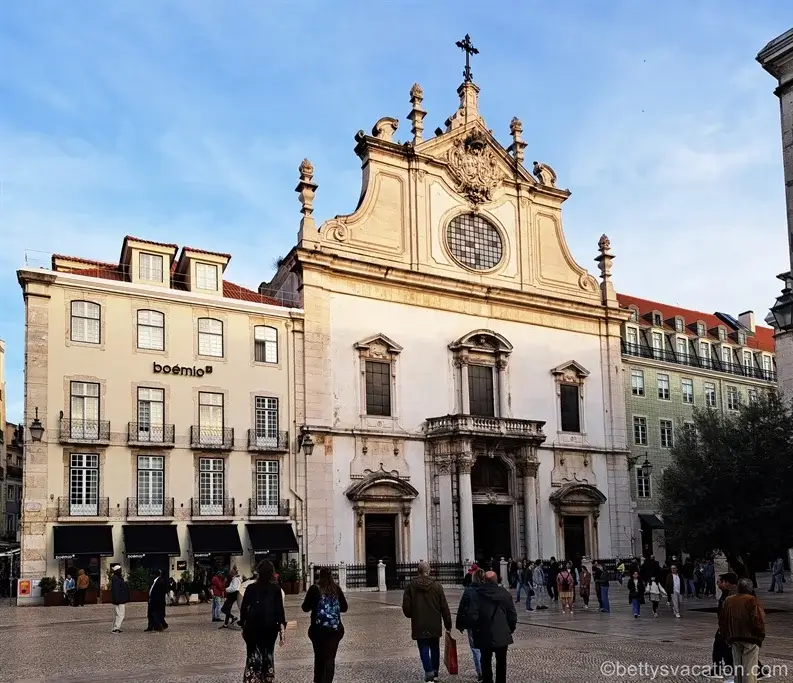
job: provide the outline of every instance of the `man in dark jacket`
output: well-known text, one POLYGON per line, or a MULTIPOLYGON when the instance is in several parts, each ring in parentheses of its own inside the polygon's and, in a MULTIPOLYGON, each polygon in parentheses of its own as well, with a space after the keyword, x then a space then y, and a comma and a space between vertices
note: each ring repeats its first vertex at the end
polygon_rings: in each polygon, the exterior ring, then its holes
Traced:
POLYGON ((121 627, 125 617, 125 609, 126 605, 130 600, 130 593, 129 588, 122 575, 121 565, 114 563, 111 567, 112 575, 110 585, 111 597, 111 601, 113 605, 113 618, 112 633, 121 633, 121 627))
POLYGON ((162 577, 162 572, 157 570, 154 580, 149 590, 148 611, 148 625, 145 631, 156 631, 160 632, 169 628, 165 618, 166 612, 166 604, 167 584, 166 580, 162 577))
POLYGON ((423 561, 418 564, 418 576, 413 579, 404 592, 402 609, 405 616, 411 620, 412 638, 416 640, 425 674, 425 681, 437 681, 440 667, 440 638, 442 634, 441 621, 447 633, 451 631, 452 621, 449 607, 442 585, 430 577, 430 565, 423 561))
MULTIPOLYGON (((733 664, 732 649, 727 643, 720 630, 717 628, 712 647, 712 657, 713 665, 710 671, 705 674, 708 677, 719 678, 723 677, 723 667, 727 667, 728 671, 732 671, 733 664)), ((721 591, 721 595, 718 602, 717 611, 717 615, 720 615, 725 601, 729 596, 737 593, 737 585, 738 579, 736 574, 732 572, 728 572, 719 576, 718 582, 718 586, 721 591)))
POLYGON ((560 566, 555 557, 551 556, 548 574, 547 590, 550 598, 554 601, 558 601, 558 596, 557 577, 560 571, 560 566))
POLYGON ((753 582, 749 579, 742 579, 738 581, 737 593, 726 598, 719 615, 719 629, 732 650, 736 674, 735 678, 737 683, 756 683, 759 666, 759 650, 765 638, 765 613, 757 598, 753 594, 753 582))
POLYGON ((479 586, 469 605, 467 623, 474 632, 474 644, 481 652, 482 683, 506 683, 507 647, 514 642, 512 637, 517 625, 517 614, 511 594, 505 589, 497 584, 497 576, 492 571, 485 574, 485 582, 479 586), (493 674, 493 657, 494 653, 496 661, 495 680, 493 674))

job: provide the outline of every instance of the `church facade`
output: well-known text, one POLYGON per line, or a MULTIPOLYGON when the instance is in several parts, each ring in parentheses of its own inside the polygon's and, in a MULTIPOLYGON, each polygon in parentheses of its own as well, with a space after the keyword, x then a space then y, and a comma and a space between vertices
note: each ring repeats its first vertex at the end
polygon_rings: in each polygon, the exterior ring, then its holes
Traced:
POLYGON ((629 314, 620 308, 610 279, 612 256, 606 236, 598 244, 599 280, 573 260, 562 231, 562 205, 569 196, 550 167, 535 161, 530 171, 525 163, 521 121, 510 122, 511 145, 503 147, 488 129, 478 109, 479 89, 466 70, 458 109, 434 135, 425 136, 422 88, 415 84, 410 92, 411 140, 396 142, 397 118, 380 118, 369 134, 357 133, 355 151, 362 163, 362 193, 354 211, 317 225, 313 217, 314 169, 307 159, 301 164, 298 191, 303 217, 297 243, 267 286, 301 297, 305 316, 302 355, 296 354, 296 417, 315 445, 303 464, 307 517, 301 520, 306 563, 447 562, 483 561, 503 557, 611 557, 630 553, 633 529, 626 455, 626 426, 620 347, 621 326, 629 314))

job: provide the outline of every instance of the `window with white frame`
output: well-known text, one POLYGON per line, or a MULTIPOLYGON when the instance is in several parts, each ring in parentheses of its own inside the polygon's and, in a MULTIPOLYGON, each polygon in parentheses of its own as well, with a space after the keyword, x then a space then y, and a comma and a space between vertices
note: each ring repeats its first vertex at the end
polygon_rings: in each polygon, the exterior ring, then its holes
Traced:
POLYGON ((638 345, 638 333, 636 328, 632 327, 626 327, 626 339, 628 344, 634 347, 638 345))
POLYGON ((700 342, 700 361, 704 367, 711 367, 711 352, 710 345, 706 342, 700 342))
POLYGON ((728 347, 722 347, 722 361, 725 366, 729 367, 732 363, 733 358, 732 357, 732 350, 728 347))
POLYGON ((737 336, 739 346, 744 346, 746 343, 746 337, 745 333, 741 332, 739 332, 737 336))
POLYGON ((278 363, 278 335, 277 331, 274 327, 266 326, 256 326, 254 329, 254 346, 255 362, 266 363, 278 363))
POLYGON ((692 421, 684 421, 682 427, 684 433, 688 435, 696 435, 696 424, 692 421))
POLYGON ((561 426, 561 431, 569 433, 581 433, 581 387, 577 384, 570 384, 560 383, 559 387, 561 426))
MULTIPOLYGON (((365 400, 366 414, 373 416, 391 416, 391 363, 385 361, 365 360, 365 400)), ((481 386, 478 382, 474 390, 469 389, 472 414, 479 414, 473 410, 481 410, 481 386)), ((492 406, 492 373, 490 377, 490 393, 492 406)), ((478 371, 474 371, 473 376, 479 377, 478 371)), ((485 368, 491 372, 493 368, 485 368)), ((487 401, 486 397, 482 400, 487 401)))
MULTIPOLYGON (((493 417, 496 413, 494 379, 494 366, 486 365, 470 364, 467 366, 468 374, 469 404, 470 415, 493 417)), ((370 365, 367 361, 367 373, 370 365)), ((368 390, 367 386, 367 403, 368 405, 368 390)))
POLYGON ((137 348, 147 350, 164 350, 164 314, 158 311, 150 310, 139 310, 137 313, 137 348))
POLYGON ((164 264, 164 260, 162 255, 147 253, 139 253, 139 278, 142 280, 161 283, 163 282, 164 264))
POLYGON ((645 396, 644 374, 642 370, 638 369, 633 369, 631 372, 631 383, 632 395, 637 396, 645 396))
POLYGON ((657 378, 658 398, 662 400, 670 400, 670 382, 669 375, 658 373, 657 378))
POLYGON ((225 479, 224 466, 225 462, 223 458, 200 458, 199 463, 199 515, 224 515, 224 507, 225 479))
POLYGON ((753 370, 754 366, 754 362, 753 353, 750 351, 743 351, 743 362, 744 368, 748 371, 753 370))
POLYGON ((705 402, 707 407, 712 408, 717 407, 717 401, 716 388, 715 383, 705 382, 704 384, 705 402))
POLYGON ((662 317, 660 313, 653 313, 652 320, 653 318, 653 325, 658 327, 662 326, 662 317))
POLYGON ((687 339, 683 338, 678 338, 676 342, 676 348, 678 359, 684 361, 688 356, 688 343, 687 339))
POLYGON ((69 483, 69 516, 97 516, 99 512, 99 456, 95 454, 85 454, 71 453, 70 458, 69 483))
POLYGON ((260 447, 276 448, 278 445, 279 425, 278 412, 278 398, 270 397, 257 396, 255 399, 255 431, 256 445, 260 447))
POLYGON ((143 516, 147 515, 158 516, 164 515, 164 458, 160 456, 141 455, 137 459, 137 514, 143 516))
POLYGON ((644 473, 641 467, 636 467, 636 480, 637 498, 651 498, 651 475, 644 473))
POLYGON ((673 448, 673 425, 672 420, 666 419, 661 419, 659 423, 660 429, 660 443, 662 448, 673 448))
POLYGON ((138 411, 137 440, 143 442, 164 442, 164 389, 158 388, 138 387, 138 411))
POLYGON ((195 264, 195 285, 196 289, 208 291, 218 291, 218 265, 203 263, 199 262, 195 264))
POLYGON ((100 385, 96 383, 73 381, 70 384, 70 434, 73 439, 98 439, 100 431, 100 385))
POLYGON ((693 380, 686 378, 681 379, 682 402, 685 404, 694 404, 694 389, 693 380))
POLYGON ((733 386, 728 386, 726 391, 727 393, 727 409, 733 411, 738 411, 740 404, 740 395, 737 388, 733 386))
POLYGON ((224 396, 222 393, 204 392, 199 392, 199 443, 203 445, 223 445, 224 423, 224 396))
POLYGON ((765 374, 765 378, 769 379, 773 370, 773 360, 771 356, 767 355, 763 355, 762 358, 763 369, 765 374))
POLYGON ((278 461, 262 460, 256 461, 256 489, 255 493, 256 507, 254 514, 261 516, 271 516, 279 514, 280 489, 279 482, 279 465, 278 461))
POLYGON ((697 325, 697 335, 700 337, 704 337, 706 333, 706 328, 704 324, 705 323, 698 322, 697 325))
POLYGON ((100 344, 101 336, 101 309, 100 305, 89 301, 71 301, 70 336, 71 341, 95 344, 100 344))
POLYGON ((684 328, 684 324, 682 319, 676 317, 675 322, 675 329, 677 333, 682 333, 684 328))
POLYGON ((630 311, 630 316, 629 320, 632 322, 637 322, 638 320, 638 312, 635 308, 631 308, 630 311))
POLYGON ((199 355, 213 357, 223 357, 224 350, 223 329, 223 321, 210 318, 198 318, 198 351, 199 355))
POLYGON ((662 332, 653 332, 651 337, 652 341, 653 355, 656 358, 663 358, 664 342, 664 338, 662 332))
POLYGON ((758 390, 754 388, 749 388, 747 391, 747 397, 749 405, 754 405, 758 403, 758 390))
POLYGON ((634 438, 635 445, 647 445, 647 421, 645 417, 634 416, 633 420, 634 438))
POLYGON ((725 341, 726 337, 726 333, 724 329, 725 328, 719 327, 718 330, 718 339, 721 341, 725 341))

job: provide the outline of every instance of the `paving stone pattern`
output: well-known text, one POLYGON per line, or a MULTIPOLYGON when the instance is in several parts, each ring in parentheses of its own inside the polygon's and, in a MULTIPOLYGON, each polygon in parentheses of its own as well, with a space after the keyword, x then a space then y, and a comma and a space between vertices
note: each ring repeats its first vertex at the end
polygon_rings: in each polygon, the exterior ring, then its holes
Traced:
MULTIPOLYGON (((0 605, 0 680, 21 683, 225 683, 242 681, 244 647, 239 630, 219 630, 210 622, 208 605, 168 608, 169 631, 163 634, 145 633, 145 605, 129 605, 122 635, 110 634, 111 613, 109 605, 80 608, 19 608, 0 605)), ((639 620, 632 619, 624 587, 612 587, 612 615, 599 614, 596 609, 563 616, 556 606, 545 612, 526 613, 521 607, 515 645, 509 649, 509 683, 552 682, 650 681, 653 675, 603 675, 604 662, 677 666, 709 664, 716 616, 699 610, 716 602, 688 600, 683 619, 676 620, 666 608, 658 619, 651 619, 649 604, 639 620)), ((347 633, 339 652, 336 680, 340 683, 423 681, 415 645, 410 638, 409 626, 401 611, 401 592, 350 594, 350 613, 343 617, 347 633)), ((288 597, 287 617, 291 622, 286 645, 275 653, 278 683, 309 683, 312 679, 312 652, 306 634, 309 618, 300 611, 298 598, 288 597)), ((765 605, 777 611, 768 616, 768 639, 763 648, 763 663, 790 666, 790 676, 775 676, 773 681, 793 680, 793 596, 760 593, 765 605)), ((460 676, 441 676, 442 681, 476 681, 465 637, 455 631, 462 656, 460 676)), ((672 683, 703 681, 702 677, 672 675, 654 678, 672 683)), ((460 592, 448 591, 449 603, 456 607, 460 592)))

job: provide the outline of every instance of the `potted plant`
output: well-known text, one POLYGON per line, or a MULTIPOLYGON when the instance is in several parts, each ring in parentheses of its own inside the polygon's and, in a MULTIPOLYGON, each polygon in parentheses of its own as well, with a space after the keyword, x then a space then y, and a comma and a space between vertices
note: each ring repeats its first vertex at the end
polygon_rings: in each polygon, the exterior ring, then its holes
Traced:
POLYGON ((149 570, 144 567, 139 567, 130 571, 127 581, 130 591, 130 598, 132 602, 147 602, 148 598, 149 582, 149 570))
POLYGON ((59 588, 62 584, 59 580, 53 577, 43 577, 39 583, 39 587, 46 606, 61 606, 65 604, 65 598, 61 589, 59 588))
POLYGON ((286 594, 295 594, 299 593, 299 570, 297 562, 295 559, 289 561, 280 573, 281 586, 286 594))
POLYGON ((85 600, 85 604, 97 604, 99 596, 99 589, 96 583, 93 578, 91 578, 86 592, 85 600))
POLYGON ((100 598, 102 604, 110 604, 112 601, 112 594, 110 588, 113 575, 113 571, 108 567, 106 574, 107 578, 107 588, 102 588, 100 592, 100 598))

